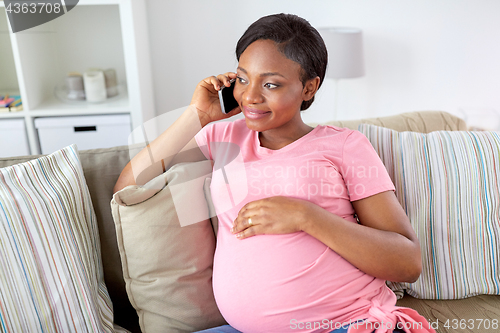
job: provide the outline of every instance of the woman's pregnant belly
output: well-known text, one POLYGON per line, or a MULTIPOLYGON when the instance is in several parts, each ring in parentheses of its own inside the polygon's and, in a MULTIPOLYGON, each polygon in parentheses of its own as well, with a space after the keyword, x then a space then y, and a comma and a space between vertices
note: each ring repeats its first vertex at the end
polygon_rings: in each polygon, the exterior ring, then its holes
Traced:
MULTIPOLYGON (((260 235, 241 240, 229 232, 227 227, 219 229, 214 261, 213 282, 215 298, 222 314, 230 325, 243 332, 296 332, 301 323, 327 321, 333 318, 340 320, 354 314, 360 310, 352 307, 353 303, 352 295, 358 294, 375 279, 360 271, 321 242, 304 232, 281 235, 260 235)), ((309 330, 298 330, 305 333, 309 330)))

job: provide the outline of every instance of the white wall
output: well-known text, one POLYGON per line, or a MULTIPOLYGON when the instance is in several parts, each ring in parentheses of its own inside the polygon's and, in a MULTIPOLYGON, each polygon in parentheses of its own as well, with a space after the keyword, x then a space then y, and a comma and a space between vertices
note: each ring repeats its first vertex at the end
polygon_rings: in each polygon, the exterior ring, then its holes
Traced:
POLYGON ((0 91, 12 93, 17 90, 18 83, 15 66, 13 66, 14 62, 13 53, 10 40, 8 23, 6 14, 5 13, 5 8, 0 8, 0 77, 0 91))
MULTIPOLYGON (((249 24, 264 15, 281 12, 293 13, 306 18, 314 27, 337 26, 357 27, 363 30, 365 54, 366 75, 362 78, 341 80, 339 84, 338 119, 345 119, 388 115, 417 110, 442 110, 460 115, 461 110, 475 112, 494 110, 500 113, 500 1, 496 0, 313 0, 259 0, 245 1, 223 0, 147 0, 151 51, 157 115, 189 104, 193 89, 202 78, 235 69, 237 64, 234 54, 236 42, 249 24)), ((304 121, 319 122, 332 119, 334 82, 328 79, 318 94, 315 105, 303 115, 304 121)))

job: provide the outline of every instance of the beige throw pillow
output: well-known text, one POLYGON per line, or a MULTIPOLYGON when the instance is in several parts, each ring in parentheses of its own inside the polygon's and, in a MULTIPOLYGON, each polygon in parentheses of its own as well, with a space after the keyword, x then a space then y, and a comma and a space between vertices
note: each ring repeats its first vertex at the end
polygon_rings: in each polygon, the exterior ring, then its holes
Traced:
POLYGON ((111 203, 116 229, 124 276, 130 301, 137 311, 142 332, 190 332, 226 324, 215 303, 212 287, 212 269, 215 246, 215 238, 213 229, 209 219, 209 212, 204 191, 205 184, 209 185, 207 178, 212 170, 209 160, 195 163, 177 164, 165 173, 157 177, 144 186, 129 186, 115 194, 111 203), (193 219, 203 215, 199 222, 193 219), (184 216, 184 222, 179 219, 180 215, 184 216))

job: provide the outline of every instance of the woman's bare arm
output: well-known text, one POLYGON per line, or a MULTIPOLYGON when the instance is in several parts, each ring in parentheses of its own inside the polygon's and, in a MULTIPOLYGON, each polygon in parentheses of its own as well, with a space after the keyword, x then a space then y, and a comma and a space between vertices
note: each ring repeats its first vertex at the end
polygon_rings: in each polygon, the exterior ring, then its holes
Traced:
POLYGON ((152 179, 170 168, 171 165, 182 162, 192 162, 206 159, 202 152, 198 147, 194 138, 195 134, 205 125, 200 123, 198 116, 195 112, 192 107, 188 107, 175 123, 166 130, 156 139, 143 149, 125 166, 116 183, 114 189, 114 193, 129 185, 143 185, 152 179))
POLYGON ((422 270, 420 246, 417 238, 404 211, 391 190, 367 198, 352 202, 361 224, 352 223, 318 207, 316 214, 312 215, 303 230, 327 245, 359 269, 373 276, 396 282, 416 282, 422 270))
POLYGON ((239 107, 224 115, 221 111, 218 95, 221 85, 230 86, 230 80, 236 77, 236 73, 228 72, 228 73, 210 77, 203 80, 197 85, 190 105, 178 119, 163 133, 135 156, 131 160, 122 171, 114 187, 114 193, 129 185, 143 185, 150 180, 164 172, 177 163, 198 161, 206 159, 193 137, 206 125, 211 122, 231 117, 241 112, 239 107))

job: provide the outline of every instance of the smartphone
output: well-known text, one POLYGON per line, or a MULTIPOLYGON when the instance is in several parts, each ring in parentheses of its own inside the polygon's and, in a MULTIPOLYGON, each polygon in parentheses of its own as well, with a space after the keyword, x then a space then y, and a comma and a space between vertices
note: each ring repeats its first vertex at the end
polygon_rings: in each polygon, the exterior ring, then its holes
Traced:
POLYGON ((229 87, 223 86, 221 88, 218 93, 219 93, 220 106, 221 106, 222 113, 226 114, 233 110, 235 108, 239 106, 233 95, 236 79, 231 79, 233 80, 230 80, 231 85, 229 87))

